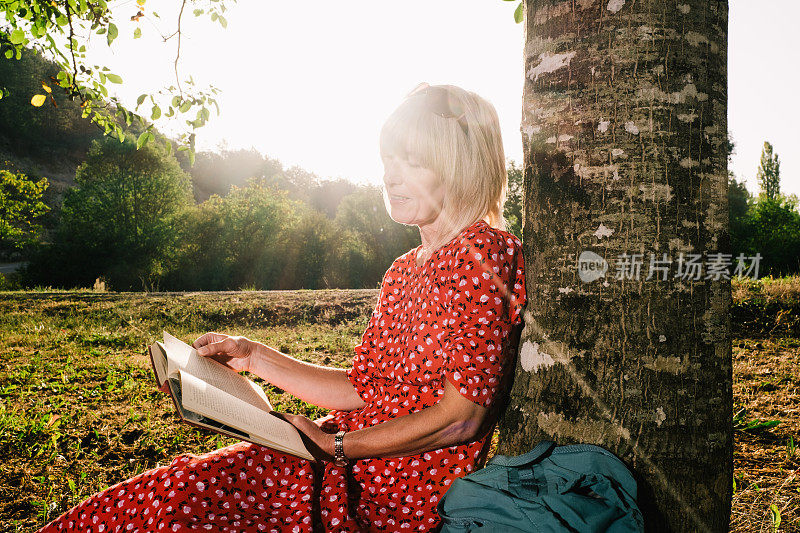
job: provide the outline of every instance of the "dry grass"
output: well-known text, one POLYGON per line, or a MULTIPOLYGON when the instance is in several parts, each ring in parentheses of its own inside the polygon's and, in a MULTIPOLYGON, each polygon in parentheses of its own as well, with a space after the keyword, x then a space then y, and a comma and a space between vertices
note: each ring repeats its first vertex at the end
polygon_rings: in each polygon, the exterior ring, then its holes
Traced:
POLYGON ((731 522, 732 532, 775 532, 773 525, 777 522, 776 509, 780 516, 780 531, 800 531, 800 448, 800 419, 800 377, 797 370, 800 359, 800 339, 779 338, 762 340, 744 339, 735 341, 733 348, 734 370, 734 412, 741 412, 740 419, 744 421, 776 421, 780 424, 770 428, 735 432, 734 467, 735 489, 731 522))
POLYGON ((732 304, 731 313, 732 321, 736 326, 735 334, 741 337, 764 338, 787 337, 800 338, 800 276, 782 278, 765 278, 757 280, 737 279, 732 284, 732 304))
POLYGON ((750 301, 762 302, 766 304, 779 303, 788 306, 800 304, 800 276, 789 276, 782 278, 776 278, 768 277, 755 280, 748 278, 737 278, 732 281, 732 296, 735 303, 750 301))

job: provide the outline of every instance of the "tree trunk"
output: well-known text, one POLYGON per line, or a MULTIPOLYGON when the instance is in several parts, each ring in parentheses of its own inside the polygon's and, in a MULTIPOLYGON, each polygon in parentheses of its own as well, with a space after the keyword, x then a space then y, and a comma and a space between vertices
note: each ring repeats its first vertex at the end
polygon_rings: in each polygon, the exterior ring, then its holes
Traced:
POLYGON ((712 263, 731 259, 712 255, 729 252, 727 196, 726 56, 728 3, 724 0, 525 0, 526 47, 522 129, 524 152, 524 244, 528 291, 526 318, 510 404, 500 425, 500 454, 519 454, 546 438, 561 444, 580 442, 598 444, 617 454, 634 471, 648 531, 728 531, 732 488, 732 371, 729 315, 730 292, 729 271, 708 269, 712 263))

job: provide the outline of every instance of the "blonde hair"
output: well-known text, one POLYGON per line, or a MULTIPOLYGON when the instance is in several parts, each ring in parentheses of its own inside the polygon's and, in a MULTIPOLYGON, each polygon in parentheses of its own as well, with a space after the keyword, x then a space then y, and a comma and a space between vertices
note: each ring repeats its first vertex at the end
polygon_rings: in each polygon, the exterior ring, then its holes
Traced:
POLYGON ((431 243, 431 250, 435 250, 450 241, 465 228, 482 219, 495 228, 506 230, 506 222, 503 216, 507 187, 507 174, 499 122, 495 108, 491 103, 474 93, 452 85, 440 85, 448 91, 450 99, 463 109, 468 133, 464 133, 457 118, 445 118, 433 112, 426 104, 426 98, 413 96, 406 98, 384 123, 380 135, 380 149, 382 154, 396 154, 402 157, 413 156, 424 167, 433 171, 443 183, 445 191, 442 213, 443 217, 440 242, 431 243))

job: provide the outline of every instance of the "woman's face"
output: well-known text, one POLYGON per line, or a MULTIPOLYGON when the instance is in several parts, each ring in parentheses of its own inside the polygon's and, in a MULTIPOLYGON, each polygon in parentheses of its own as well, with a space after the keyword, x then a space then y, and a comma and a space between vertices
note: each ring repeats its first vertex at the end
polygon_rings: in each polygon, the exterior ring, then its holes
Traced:
POLYGON ((438 178, 434 171, 420 166, 420 162, 412 155, 382 154, 382 159, 385 171, 383 178, 387 203, 390 210, 390 217, 397 222, 408 225, 424 226, 433 223, 441 214, 445 193, 444 186, 438 178))

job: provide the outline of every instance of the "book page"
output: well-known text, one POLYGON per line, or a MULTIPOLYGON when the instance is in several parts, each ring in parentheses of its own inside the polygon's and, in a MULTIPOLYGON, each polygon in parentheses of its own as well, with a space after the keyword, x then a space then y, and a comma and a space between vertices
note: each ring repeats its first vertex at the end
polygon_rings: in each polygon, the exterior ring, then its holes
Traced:
POLYGON ((168 365, 166 351, 160 341, 152 344, 149 348, 150 357, 157 383, 160 387, 168 377, 168 365))
MULTIPOLYGON (((168 357, 168 361, 174 365, 174 372, 179 370, 190 374, 214 387, 231 395, 263 411, 269 412, 273 409, 263 389, 255 383, 215 360, 197 355, 196 350, 187 344, 164 332, 164 344, 168 357)), ((167 372, 172 375, 173 370, 171 369, 167 372)))
POLYGON ((173 396, 177 401, 175 402, 181 418, 191 423, 211 429, 218 432, 225 432, 241 439, 247 439, 251 436, 246 433, 189 410, 183 406, 181 387, 179 378, 169 378, 168 385, 173 396))
POLYGON ((164 331, 163 334, 164 339, 163 346, 167 355, 168 371, 168 376, 177 376, 177 371, 185 367, 191 355, 193 348, 189 345, 164 331))
POLYGON ((313 459, 304 444, 297 429, 288 423, 255 406, 249 404, 203 381, 191 374, 180 370, 182 406, 186 409, 225 424, 263 440, 265 445, 270 446, 274 445, 302 457, 313 459))

